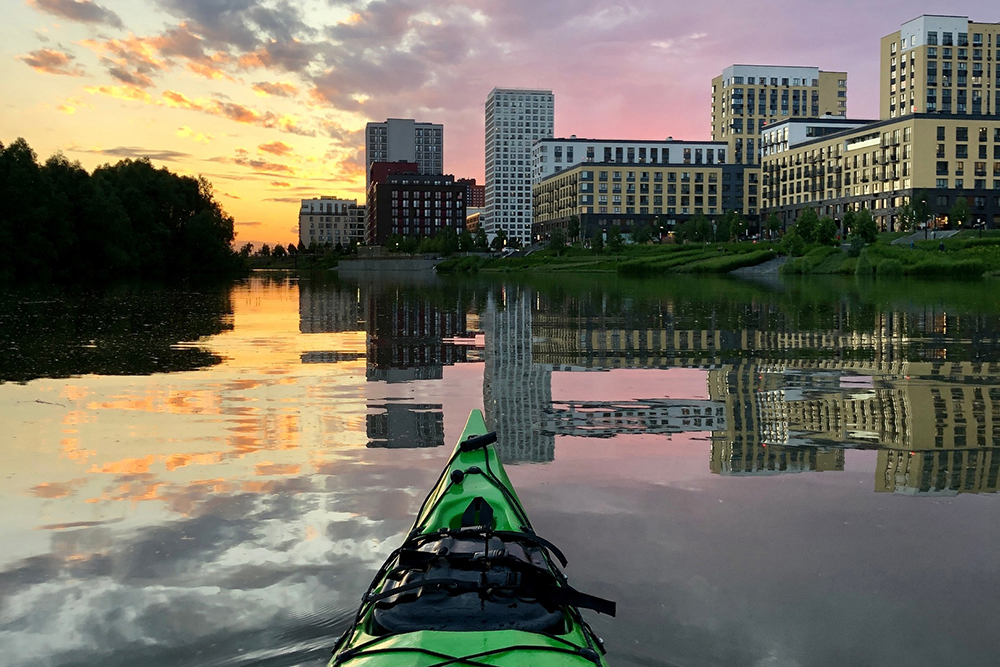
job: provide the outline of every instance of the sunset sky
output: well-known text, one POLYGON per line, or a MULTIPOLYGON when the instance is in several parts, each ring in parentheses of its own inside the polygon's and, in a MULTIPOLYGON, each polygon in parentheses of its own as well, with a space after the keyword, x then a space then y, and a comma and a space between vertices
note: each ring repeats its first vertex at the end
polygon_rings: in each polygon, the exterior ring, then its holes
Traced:
POLYGON ((205 175, 215 186, 217 197, 237 223, 238 242, 295 242, 299 199, 323 195, 364 199, 364 123, 398 116, 445 124, 445 173, 483 180, 484 102, 493 86, 551 87, 556 97, 555 136, 650 139, 707 139, 710 135, 710 80, 732 63, 804 65, 849 72, 849 116, 877 117, 878 39, 921 13, 964 14, 977 21, 1000 21, 996 1, 943 2, 765 0, 748 4, 711 0, 689 3, 654 0, 411 0, 378 2, 322 0, 7 0, 0 30, 0 143, 23 136, 43 160, 59 149, 88 168, 123 158, 146 156, 177 173, 205 175))

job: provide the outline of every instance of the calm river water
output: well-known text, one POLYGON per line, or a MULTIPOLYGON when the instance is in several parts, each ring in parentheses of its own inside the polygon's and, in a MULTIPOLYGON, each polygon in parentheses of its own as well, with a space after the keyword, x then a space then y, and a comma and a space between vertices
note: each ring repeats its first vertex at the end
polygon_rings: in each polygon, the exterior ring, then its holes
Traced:
POLYGON ((510 475, 539 533, 562 547, 574 587, 618 601, 618 618, 590 616, 615 666, 995 666, 1000 659, 997 613, 1000 596, 1000 498, 1000 304, 994 284, 799 282, 767 284, 711 279, 632 282, 609 277, 516 282, 401 278, 311 280, 257 275, 230 288, 178 290, 136 285, 97 293, 0 292, 0 664, 11 666, 323 665, 377 567, 401 539, 473 408, 483 408, 498 434, 510 475))

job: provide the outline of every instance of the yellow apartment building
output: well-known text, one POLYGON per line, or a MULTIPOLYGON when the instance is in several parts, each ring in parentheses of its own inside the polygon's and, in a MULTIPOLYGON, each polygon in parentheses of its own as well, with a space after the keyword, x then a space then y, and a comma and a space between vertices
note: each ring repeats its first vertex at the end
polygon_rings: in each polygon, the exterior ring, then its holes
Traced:
POLYGON ((822 119, 818 121, 789 120, 766 127, 762 138, 763 206, 766 213, 774 212, 788 225, 807 208, 839 221, 847 210, 869 209, 882 230, 899 230, 898 211, 916 192, 926 191, 936 226, 949 226, 948 213, 959 198, 966 198, 970 213, 967 225, 993 226, 1000 223, 1000 117, 920 113, 874 122, 822 119))

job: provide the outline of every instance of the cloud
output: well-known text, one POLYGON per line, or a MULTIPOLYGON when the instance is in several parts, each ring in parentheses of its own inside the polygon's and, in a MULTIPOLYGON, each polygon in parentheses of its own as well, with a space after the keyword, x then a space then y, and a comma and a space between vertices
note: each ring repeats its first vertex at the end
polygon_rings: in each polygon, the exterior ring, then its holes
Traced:
POLYGON ((89 0, 30 0, 31 5, 43 11, 75 22, 97 24, 123 29, 124 25, 120 17, 114 12, 104 8, 89 0))
POLYGON ((138 101, 150 104, 154 103, 151 95, 141 88, 133 86, 112 86, 103 85, 99 86, 88 86, 83 89, 90 94, 102 94, 117 99, 129 101, 138 101))
POLYGON ((221 195, 229 198, 238 200, 243 199, 239 196, 231 193, 225 192, 220 192, 221 195))
POLYGON ((247 227, 260 227, 263 223, 259 221, 240 221, 235 223, 236 226, 247 227))
POLYGON ((148 149, 140 147, 122 147, 106 149, 85 149, 77 147, 72 147, 67 150, 74 152, 87 153, 104 155, 113 157, 135 159, 148 158, 152 160, 165 161, 176 161, 193 157, 190 154, 182 152, 170 150, 164 150, 148 149))
POLYGON ((271 154, 277 156, 284 156, 290 154, 294 149, 290 146, 280 141, 277 141, 269 143, 258 145, 258 151, 261 152, 271 154))
POLYGON ((217 100, 195 99, 189 98, 182 93, 168 89, 162 95, 165 105, 173 107, 194 110, 235 121, 239 123, 254 125, 271 129, 275 129, 304 136, 315 136, 314 132, 298 127, 299 119, 290 115, 279 115, 270 111, 260 112, 242 104, 217 100))
POLYGON ((281 198, 266 198, 262 201, 281 203, 293 203, 297 204, 301 203, 301 198, 286 197, 281 198))
POLYGON ((197 132, 188 126, 183 126, 176 131, 176 135, 183 138, 188 138, 198 143, 208 143, 214 138, 210 135, 207 135, 200 132, 197 132))
POLYGON ((274 83, 268 82, 258 82, 253 84, 252 89, 260 96, 268 96, 293 97, 298 95, 298 89, 294 84, 287 82, 278 82, 274 83))
POLYGON ((72 65, 75 56, 65 52, 51 49, 40 49, 18 57, 22 61, 37 71, 51 74, 73 76, 83 76, 86 72, 78 65, 72 65))
POLYGON ((271 185, 275 187, 279 187, 284 188, 290 187, 290 183, 286 182, 278 181, 271 181, 270 184, 271 185))

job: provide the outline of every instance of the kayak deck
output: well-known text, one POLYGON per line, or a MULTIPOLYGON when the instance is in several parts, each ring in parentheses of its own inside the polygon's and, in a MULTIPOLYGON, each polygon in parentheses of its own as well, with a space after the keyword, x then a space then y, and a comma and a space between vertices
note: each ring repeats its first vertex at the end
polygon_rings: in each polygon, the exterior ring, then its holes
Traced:
POLYGON ((417 514, 415 523, 403 544, 390 555, 364 595, 355 622, 338 643, 329 666, 376 667, 383 665, 542 665, 563 666, 604 665, 602 644, 579 614, 581 606, 614 616, 615 603, 581 593, 570 587, 555 560, 565 567, 566 559, 554 545, 536 535, 493 446, 497 435, 488 432, 481 411, 474 410, 447 465, 417 514))

